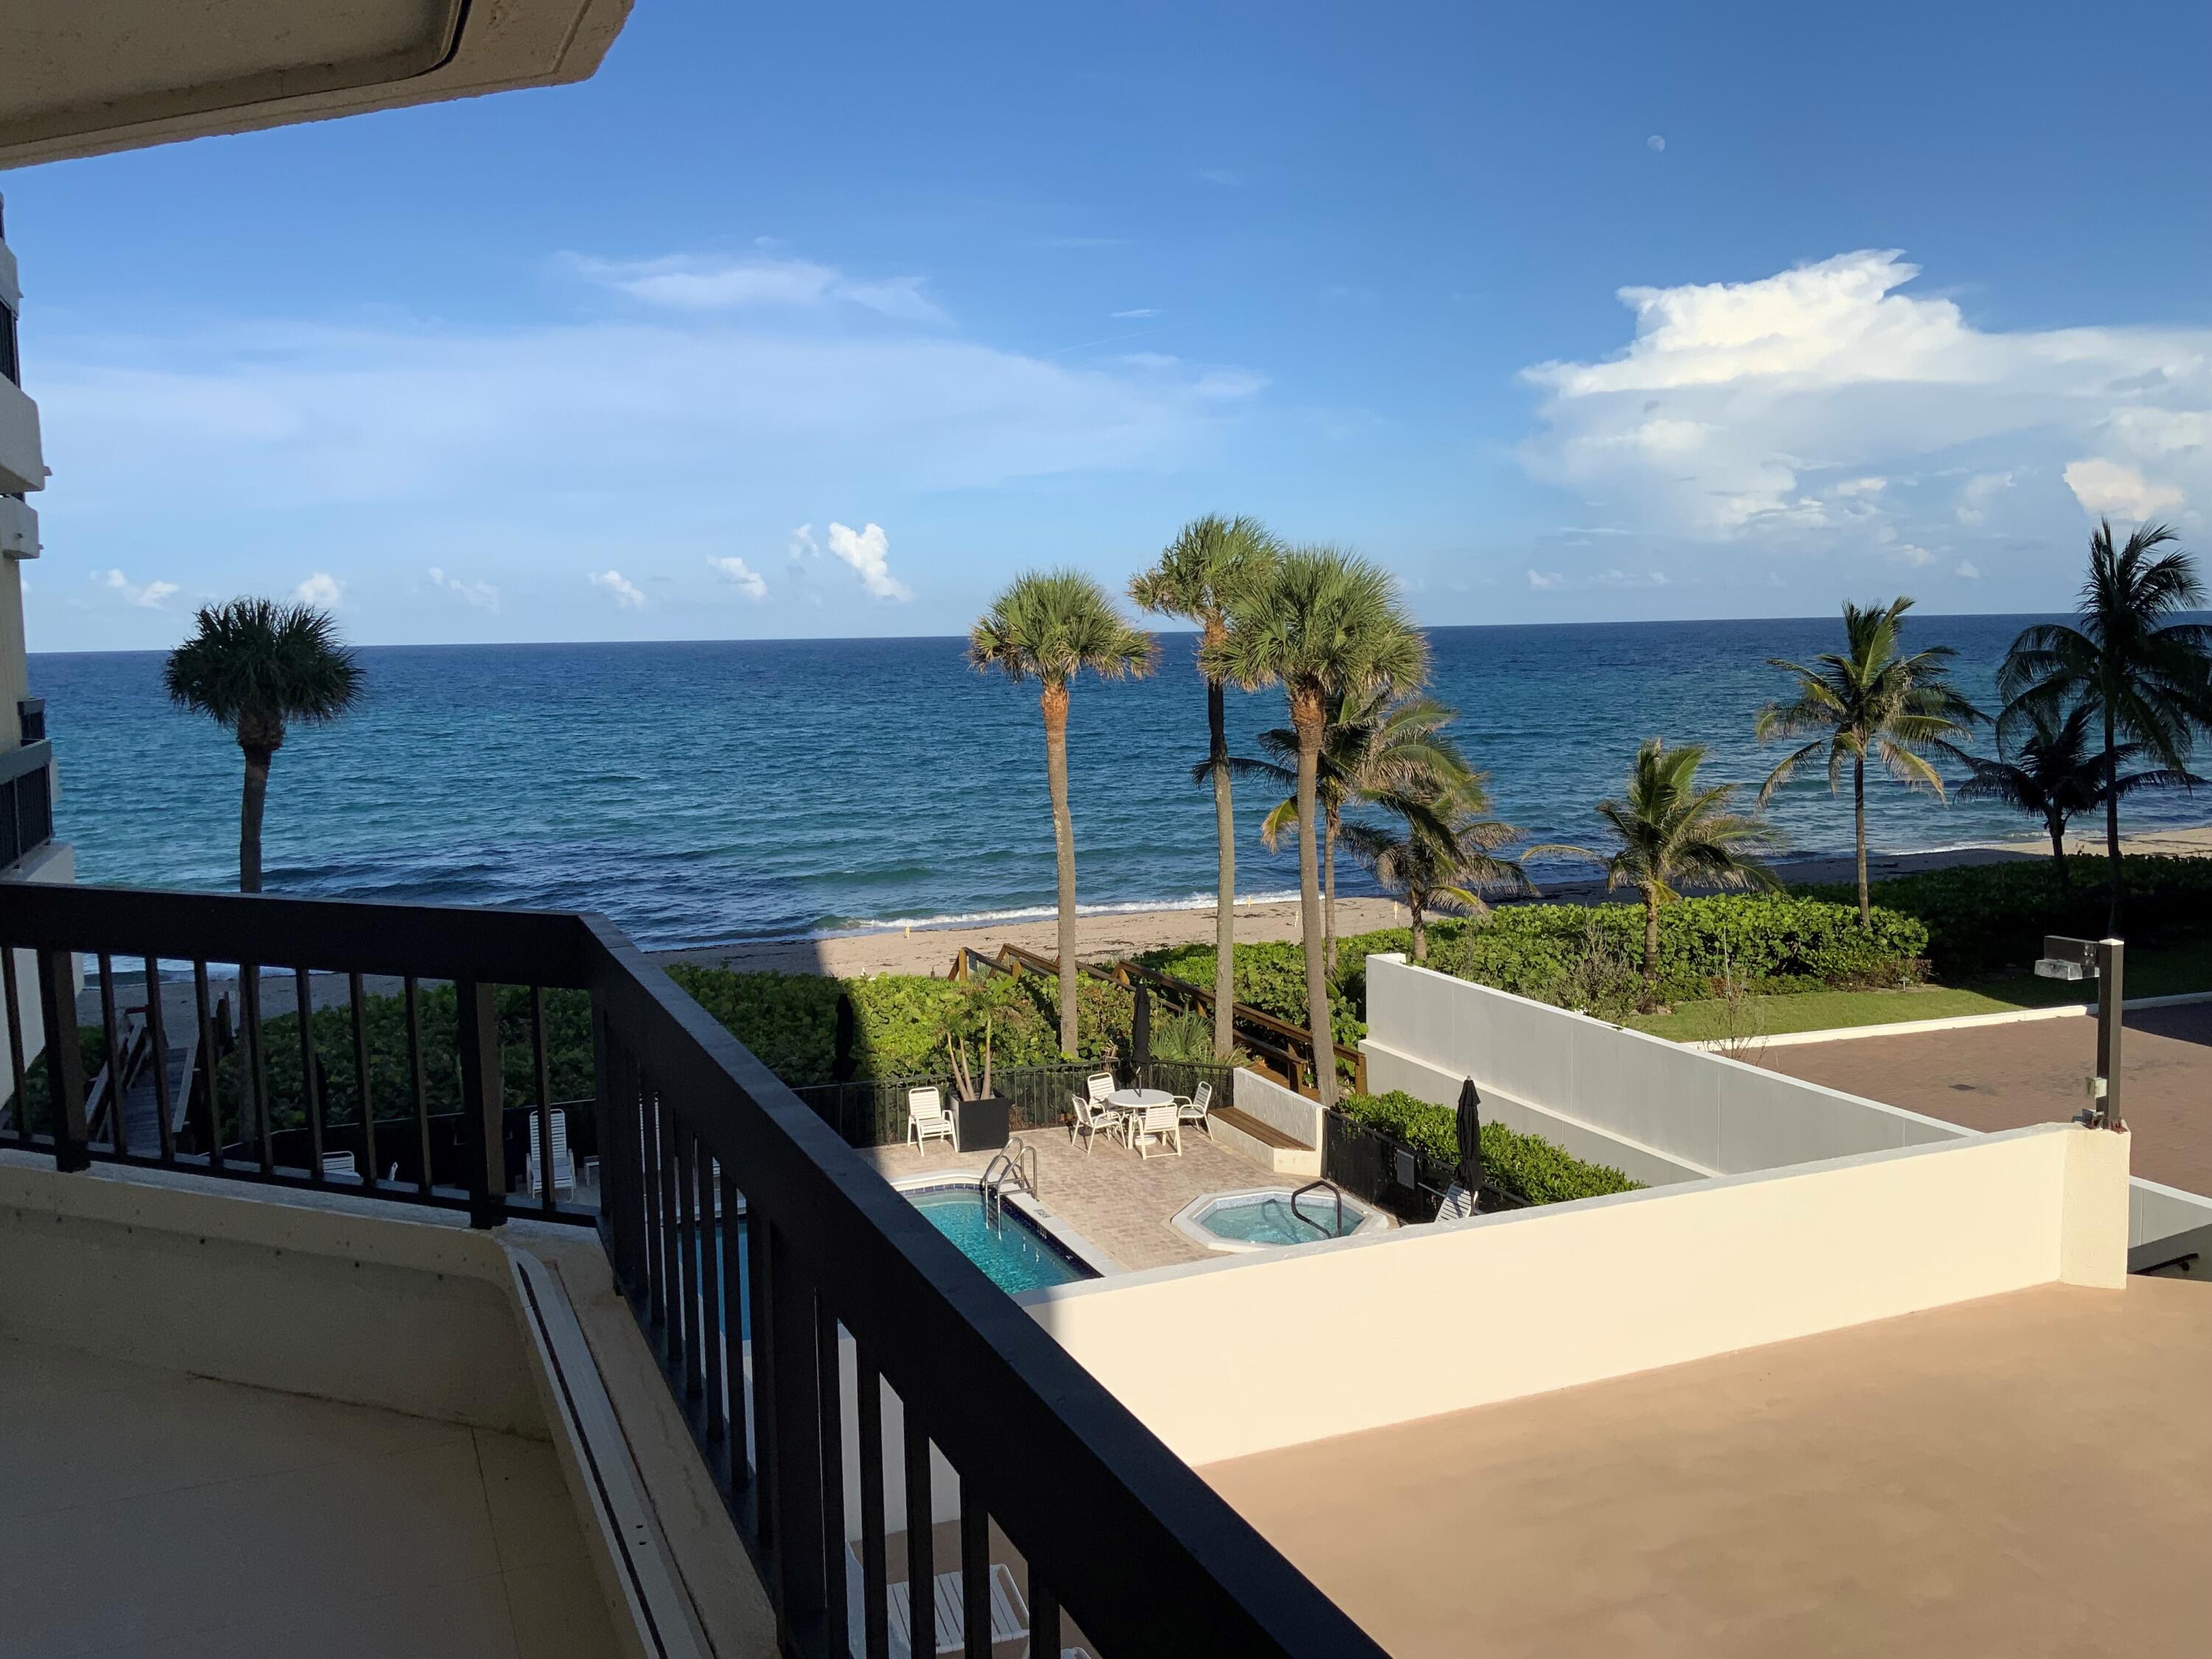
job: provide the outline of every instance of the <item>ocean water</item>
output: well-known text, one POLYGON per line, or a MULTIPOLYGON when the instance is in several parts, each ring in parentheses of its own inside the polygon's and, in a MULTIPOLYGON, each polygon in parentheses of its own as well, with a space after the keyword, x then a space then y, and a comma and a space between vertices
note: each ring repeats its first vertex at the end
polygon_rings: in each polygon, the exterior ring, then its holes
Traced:
MULTIPOLYGON (((331 726, 296 728, 274 764, 265 829, 266 885, 292 894, 597 909, 652 947, 672 947, 908 922, 1045 914, 1054 900, 1053 847, 1036 690, 969 670, 959 639, 366 648, 366 701, 331 726)), ((1432 631, 1435 693, 1463 712, 1455 733, 1489 775, 1497 812, 1534 840, 1589 841, 1595 800, 1617 790, 1643 736, 1709 744, 1711 775, 1755 786, 1775 756, 1751 739, 1753 711, 1784 688, 1767 656, 1803 658, 1838 643, 1838 622, 1813 619, 1445 629, 1432 631)), ((234 884, 240 755, 227 733, 166 703, 158 653, 33 655, 31 685, 46 700, 61 780, 57 833, 75 843, 84 881, 206 888, 234 884)), ((1150 680, 1078 684, 1071 704, 1070 762, 1081 897, 1086 906, 1206 902, 1215 872, 1211 794, 1188 778, 1205 749, 1204 701, 1189 635, 1173 635, 1150 680)), ((1880 849, 1923 848, 2039 833, 2039 826, 1990 804, 1942 804, 1884 782, 1871 787, 1870 841, 1880 849)), ((1957 647, 1961 688, 1988 706, 2002 649, 2029 617, 1916 617, 1907 638, 1957 647)), ((1850 805, 1811 779, 1787 791, 1771 813, 1796 853, 1848 850, 1850 805)), ((1259 785, 1239 787, 1239 891, 1251 896, 1295 892, 1295 851, 1264 852, 1255 826, 1272 801, 1259 785)), ((2127 821, 2140 827, 2212 820, 2212 797, 2167 793, 2130 803, 2127 821)), ((1285 719, 1280 693, 1231 696, 1233 744, 1285 719)), ((1342 890, 1375 890, 1347 866, 1342 890)))

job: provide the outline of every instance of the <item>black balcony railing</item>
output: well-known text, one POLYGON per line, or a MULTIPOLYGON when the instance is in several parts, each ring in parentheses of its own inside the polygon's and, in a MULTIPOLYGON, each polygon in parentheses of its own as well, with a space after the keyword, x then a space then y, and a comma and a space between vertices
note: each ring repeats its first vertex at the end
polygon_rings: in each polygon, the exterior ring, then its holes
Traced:
POLYGON ((817 1659, 889 1655, 887 1579, 897 1532, 924 1632, 939 1565, 958 1574, 968 1656, 990 1656, 994 1559, 1025 1575, 1031 1653, 1051 1656, 1078 1640, 1102 1659, 1178 1656, 1381 1659, 1381 1650, 750 1054, 602 918, 25 884, 0 903, 0 971, 12 1055, 34 997, 49 1038, 40 1079, 16 1060, 0 1144, 51 1156, 65 1170, 101 1162, 149 1164, 211 1177, 325 1187, 466 1209, 479 1224, 524 1215, 592 1221, 769 1589, 784 1654, 817 1659), (505 1126, 514 1113, 542 1124, 550 1100, 546 1031, 588 1004, 592 1099, 567 1106, 593 1119, 603 1207, 593 1216, 561 1203, 546 1160, 543 1191, 511 1194, 505 1126), (381 1135, 422 1133, 450 1062, 460 1105, 463 1186, 441 1186, 428 1150, 414 1182, 377 1181, 381 1135), (405 1012, 407 1066, 380 1073, 364 1027, 385 978, 405 1012), (87 1068, 124 1075, 131 1048, 160 1057, 127 1110, 128 1083, 88 1117, 87 1068), (370 1154, 353 1177, 322 1167, 349 1066, 348 1133, 370 1154), (273 1065, 269 983, 328 1013, 291 1022, 284 1064, 273 1065), (78 960, 101 1006, 97 1029, 77 1030, 78 960), (956 1561, 936 1560, 935 1517, 956 1508, 956 1561), (932 1492, 932 1448, 955 1473, 955 1492, 932 1492), (236 998, 236 1044, 224 1054, 218 1013, 236 998), (887 1508, 887 1474, 905 1476, 902 1513, 887 1508), (33 985, 18 985, 19 951, 36 964, 33 985), (320 1052, 333 1029, 352 1039, 320 1052))
POLYGON ((52 838, 51 744, 43 740, 25 742, 21 746, 0 754, 0 872, 4 872, 49 842, 52 838))

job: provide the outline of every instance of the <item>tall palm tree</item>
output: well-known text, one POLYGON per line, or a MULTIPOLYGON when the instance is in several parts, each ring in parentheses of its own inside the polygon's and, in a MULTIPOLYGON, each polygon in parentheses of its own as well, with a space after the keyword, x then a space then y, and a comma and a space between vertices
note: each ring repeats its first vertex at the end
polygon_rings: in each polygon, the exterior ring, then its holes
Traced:
POLYGON ((1427 960, 1426 912, 1436 908, 1480 916, 1487 913, 1484 889, 1533 896, 1534 888, 1518 862, 1497 854, 1517 833, 1513 827, 1486 817, 1489 805, 1483 774, 1470 772, 1447 791, 1434 792, 1417 787, 1405 793, 1383 793, 1374 802, 1398 819, 1389 829, 1358 820, 1342 825, 1340 833, 1346 849, 1407 906, 1411 924, 1412 961, 1419 966, 1427 960))
POLYGON ((255 894, 262 888, 262 830, 270 769, 292 722, 329 722, 354 706, 362 692, 363 672, 339 638, 331 616, 312 606, 249 597, 198 611, 192 636, 169 653, 163 676, 167 694, 175 704, 207 715, 232 731, 245 757, 240 839, 240 890, 255 894))
POLYGON ((1609 831, 1612 847, 1602 853, 1553 843, 1529 849, 1586 858, 1604 866, 1607 890, 1633 888, 1642 898, 1645 914, 1643 971, 1648 1000, 1657 976, 1660 908, 1678 897, 1680 883, 1729 890, 1779 887, 1774 874, 1748 854, 1771 844, 1778 832, 1759 818, 1730 811, 1738 785, 1698 786, 1696 775, 1707 750, 1698 744, 1668 749, 1662 739, 1653 737, 1639 746, 1624 799, 1605 799, 1595 809, 1609 831))
POLYGON ((2144 788, 2179 785, 2187 788, 2207 781, 2187 773, 2160 769, 2126 774, 2118 773, 2142 753, 2142 744, 2122 743, 2108 756, 2093 745, 2089 729, 2097 712, 2093 704, 2078 702, 2059 720, 2041 706, 2025 708, 2013 724, 2010 760, 1968 757, 1973 775, 1957 787, 1959 799, 1991 799, 2042 819, 2051 840, 2055 884, 2062 898, 2068 890, 2063 836, 2071 818, 2104 805, 2108 794, 2123 797, 2144 788))
POLYGON ((1284 686, 1292 727, 1298 738, 1297 785, 1302 927, 1316 1091, 1324 1107, 1336 1101, 1317 853, 1318 769, 1330 698, 1352 690, 1403 694, 1420 684, 1428 668, 1425 641, 1414 627, 1391 575, 1364 558, 1332 549, 1310 546, 1282 555, 1267 580, 1251 585, 1233 598, 1230 628, 1218 645, 1200 649, 1204 672, 1250 690, 1277 683, 1284 686))
POLYGON ((1066 726, 1071 683, 1085 668, 1106 679, 1143 675, 1153 665, 1152 638, 1125 621, 1103 588, 1090 576, 1072 569, 1024 573, 1002 592, 970 630, 969 658, 979 672, 996 667, 1016 683, 1033 679, 1039 683, 1057 864, 1058 975, 1061 1049, 1069 1055, 1077 1052, 1075 846, 1067 794, 1066 726))
MULTIPOLYGON (((1335 853, 1346 806, 1391 792, 1440 793, 1463 784, 1474 775, 1464 755, 1441 731, 1457 718, 1457 712, 1430 697, 1395 698, 1375 688, 1340 693, 1331 697, 1317 766, 1316 798, 1323 816, 1321 845, 1326 969, 1333 976, 1337 969, 1335 853)), ((1297 733, 1289 727, 1261 732, 1257 741, 1273 759, 1232 761, 1238 771, 1268 779, 1291 791, 1261 822, 1261 838, 1272 853, 1298 823, 1296 793, 1297 733)))
POLYGON ((1960 741, 1982 714, 1948 682, 1952 647, 1939 646, 1907 655, 1899 653, 1902 619, 1914 600, 1900 596, 1885 607, 1843 606, 1847 648, 1841 653, 1821 653, 1812 666, 1776 658, 1768 661, 1796 679, 1796 695, 1790 702, 1768 704, 1755 717, 1758 739, 1812 738, 1775 766, 1759 793, 1762 807, 1804 763, 1826 754, 1829 788, 1835 793, 1846 759, 1851 767, 1858 902, 1863 925, 1871 925, 1865 816, 1866 766, 1871 757, 1896 781, 1944 799, 1944 781, 1928 757, 1931 752, 1964 761, 1960 741))
MULTIPOLYGON (((1279 550, 1273 537, 1254 518, 1206 515, 1186 525, 1154 567, 1132 580, 1130 598, 1145 611, 1184 617, 1200 625, 1200 647, 1218 647, 1228 629, 1231 599, 1242 584, 1263 577, 1279 550)), ((1233 1053, 1235 842, 1231 763, 1225 730, 1225 682, 1200 668, 1206 686, 1209 742, 1206 757, 1193 769, 1194 782, 1212 784, 1217 823, 1218 903, 1213 1037, 1215 1056, 1224 1060, 1233 1053)))
MULTIPOLYGON (((2121 741, 2135 744, 2168 773, 2186 773, 2197 727, 2212 723, 2212 627, 2174 619, 2203 603, 2204 591, 2190 554, 2178 550, 2160 553, 2178 538, 2166 525, 2142 525, 2116 552, 2109 521, 2102 521, 2090 537, 2090 568, 2079 594, 2075 624, 2034 624, 2018 635, 1998 672, 1998 688, 2008 701, 1997 724, 2001 743, 2076 700, 2092 708, 2101 723, 2107 776, 2118 776, 2121 741)), ((2124 896, 2118 821, 2120 791, 2104 797, 2109 880, 2109 930, 2118 936, 2124 896)))

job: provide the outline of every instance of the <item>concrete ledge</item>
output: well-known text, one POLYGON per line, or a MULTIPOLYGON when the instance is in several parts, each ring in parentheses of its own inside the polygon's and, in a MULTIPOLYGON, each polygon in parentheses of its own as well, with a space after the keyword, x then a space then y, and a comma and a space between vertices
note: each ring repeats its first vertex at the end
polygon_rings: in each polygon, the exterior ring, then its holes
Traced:
POLYGON ((1321 1174, 1321 1153, 1318 1148, 1307 1146, 1287 1147, 1270 1145, 1219 1116, 1218 1112, 1210 1116, 1208 1128, 1217 1144, 1262 1168, 1281 1175, 1315 1178, 1321 1174))
MULTIPOLYGON (((1838 1027, 1779 1034, 1756 1039, 1752 1046, 1758 1048, 1797 1046, 1861 1038, 1907 1035, 2002 1025, 2027 1022, 2094 1016, 2097 1008, 2092 1003, 1914 1021, 1903 1021, 1869 1025, 1838 1027)), ((2123 1000, 2123 1012, 2212 1002, 2212 993, 2189 993, 2123 1000)), ((1726 1040, 1705 1040, 1677 1045, 1699 1052, 1717 1054, 1730 1045, 1726 1040)))

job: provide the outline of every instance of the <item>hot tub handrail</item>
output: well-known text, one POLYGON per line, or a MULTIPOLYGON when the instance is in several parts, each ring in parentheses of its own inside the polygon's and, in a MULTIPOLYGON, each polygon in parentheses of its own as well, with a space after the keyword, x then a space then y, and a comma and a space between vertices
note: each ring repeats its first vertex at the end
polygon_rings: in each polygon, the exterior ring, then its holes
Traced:
POLYGON ((1289 1207, 1294 1218, 1313 1226, 1324 1237, 1343 1237, 1344 1198, 1342 1188, 1324 1179, 1316 1179, 1296 1189, 1291 1194, 1289 1207), (1305 1216, 1298 1210, 1298 1200, 1306 1194, 1317 1188, 1325 1188, 1334 1194, 1335 1204, 1335 1231, 1332 1233, 1326 1231, 1317 1221, 1305 1216))

